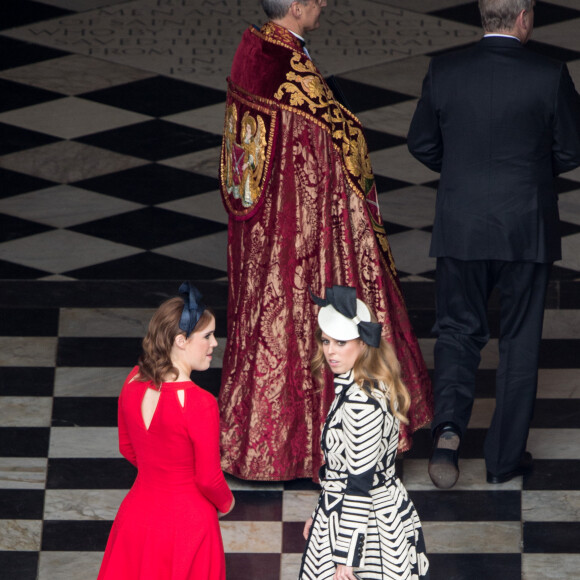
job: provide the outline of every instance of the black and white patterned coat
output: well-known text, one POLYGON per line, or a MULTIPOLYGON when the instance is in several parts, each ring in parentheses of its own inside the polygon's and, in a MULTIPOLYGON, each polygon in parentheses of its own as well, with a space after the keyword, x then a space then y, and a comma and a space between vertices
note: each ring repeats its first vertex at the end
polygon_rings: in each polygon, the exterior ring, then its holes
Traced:
POLYGON ((325 580, 333 577, 337 564, 353 566, 361 580, 392 578, 411 580, 430 577, 420 521, 403 485, 395 474, 395 460, 398 442, 399 420, 390 413, 387 396, 376 388, 372 397, 354 383, 351 372, 335 377, 335 397, 326 420, 322 435, 322 449, 327 463, 321 470, 322 493, 313 515, 313 522, 301 566, 300 580, 325 580))

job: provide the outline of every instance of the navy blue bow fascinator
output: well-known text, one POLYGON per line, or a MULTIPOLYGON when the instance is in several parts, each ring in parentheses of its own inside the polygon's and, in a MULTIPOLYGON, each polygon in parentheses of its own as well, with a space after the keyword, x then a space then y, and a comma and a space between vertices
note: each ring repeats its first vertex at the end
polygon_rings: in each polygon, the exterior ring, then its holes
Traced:
POLYGON ((179 292, 185 302, 179 324, 179 328, 186 333, 186 338, 188 338, 200 319, 206 307, 203 301, 203 297, 199 290, 187 281, 182 283, 179 289, 179 292))

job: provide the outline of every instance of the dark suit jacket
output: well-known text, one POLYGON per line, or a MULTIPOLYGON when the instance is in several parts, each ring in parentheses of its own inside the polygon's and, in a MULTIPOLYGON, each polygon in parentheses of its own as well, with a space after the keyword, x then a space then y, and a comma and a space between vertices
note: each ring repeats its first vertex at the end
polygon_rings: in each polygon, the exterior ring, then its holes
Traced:
POLYGON ((408 137, 408 148, 415 157, 430 168, 441 173, 430 253, 434 257, 451 257, 463 260, 489 259, 511 261, 552 262, 562 257, 557 198, 554 188, 554 176, 580 166, 580 100, 565 65, 532 52, 515 39, 507 37, 486 37, 473 47, 434 58, 424 81, 422 95, 413 118, 408 137))

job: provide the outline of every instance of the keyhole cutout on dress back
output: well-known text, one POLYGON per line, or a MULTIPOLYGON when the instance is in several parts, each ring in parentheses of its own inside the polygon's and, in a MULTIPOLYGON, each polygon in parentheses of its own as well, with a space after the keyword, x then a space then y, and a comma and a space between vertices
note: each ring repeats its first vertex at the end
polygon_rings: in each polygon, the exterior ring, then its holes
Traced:
POLYGON ((185 391, 183 390, 178 390, 177 392, 177 396, 182 408, 184 408, 185 402, 185 391))
POLYGON ((142 418, 146 429, 149 430, 149 429, 159 401, 161 393, 160 391, 154 389, 148 388, 146 391, 142 400, 141 408, 142 418))

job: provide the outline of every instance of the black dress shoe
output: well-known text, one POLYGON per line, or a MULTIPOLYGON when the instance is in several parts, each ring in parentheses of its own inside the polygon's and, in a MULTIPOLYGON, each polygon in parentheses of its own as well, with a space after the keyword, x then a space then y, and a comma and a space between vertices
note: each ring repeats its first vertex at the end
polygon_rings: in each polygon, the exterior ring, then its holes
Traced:
POLYGON ((444 489, 449 489, 453 487, 457 481, 459 476, 458 459, 458 453, 460 441, 460 429, 454 424, 449 422, 438 425, 434 432, 433 445, 429 462, 428 471, 430 477, 433 483, 437 488, 444 489))
POLYGON ((488 471, 487 472, 487 482, 491 484, 499 484, 507 482, 516 477, 521 475, 525 475, 531 472, 533 468, 533 458, 531 453, 525 451, 517 467, 512 471, 501 474, 494 474, 488 471))

